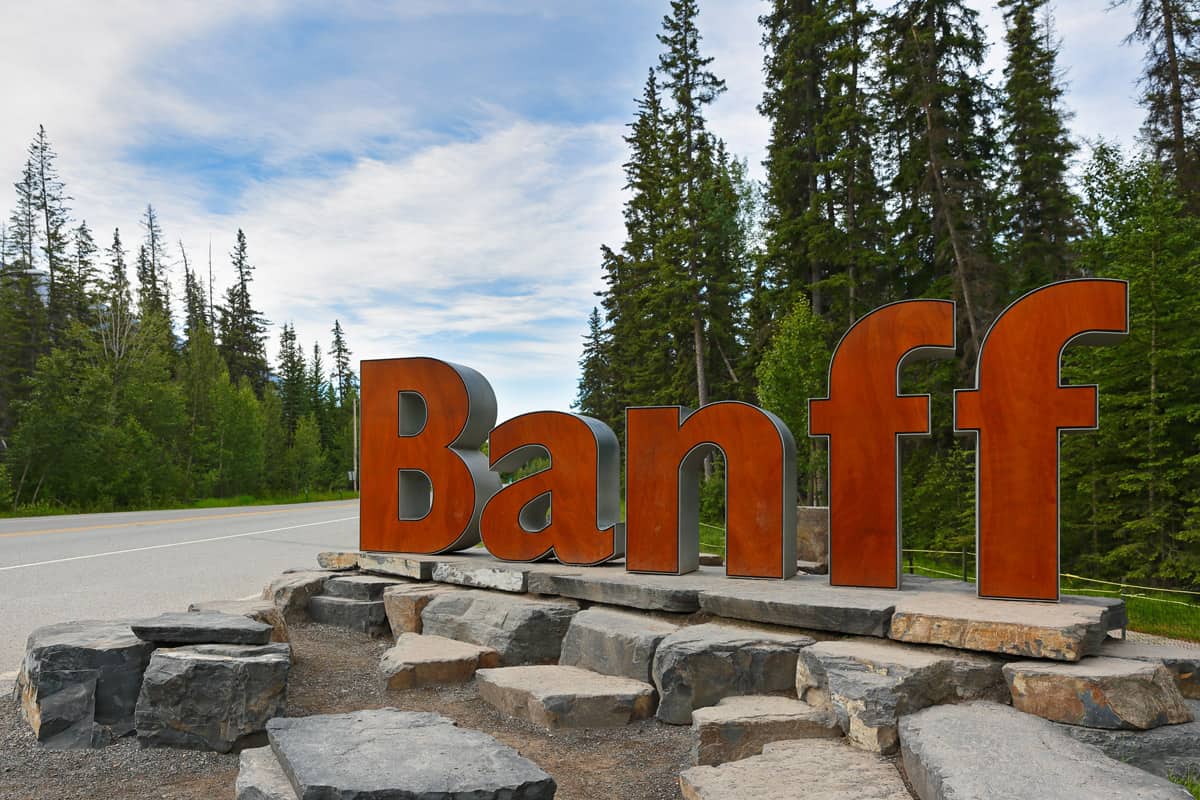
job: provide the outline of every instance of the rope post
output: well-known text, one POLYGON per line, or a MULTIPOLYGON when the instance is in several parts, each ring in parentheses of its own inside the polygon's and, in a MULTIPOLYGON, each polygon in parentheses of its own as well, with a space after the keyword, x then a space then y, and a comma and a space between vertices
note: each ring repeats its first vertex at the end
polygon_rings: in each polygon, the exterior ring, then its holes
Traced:
POLYGON ((968 581, 967 562, 967 552, 965 547, 963 546, 961 556, 962 580, 964 583, 968 581))
POLYGON ((908 557, 908 570, 910 575, 915 574, 915 569, 913 561, 913 557, 911 552, 908 557))

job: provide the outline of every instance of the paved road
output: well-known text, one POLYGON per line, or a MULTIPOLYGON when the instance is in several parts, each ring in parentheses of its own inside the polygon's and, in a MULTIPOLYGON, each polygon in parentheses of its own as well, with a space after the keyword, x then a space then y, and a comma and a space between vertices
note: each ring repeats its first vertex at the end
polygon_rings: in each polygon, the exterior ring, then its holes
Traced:
POLYGON ((269 579, 288 567, 316 565, 315 554, 326 549, 357 549, 357 500, 331 503, 61 516, 0 520, 0 679, 19 667, 28 633, 36 627, 70 619, 106 619, 155 615, 167 611, 184 611, 191 602, 216 599, 236 599, 258 594, 269 579))

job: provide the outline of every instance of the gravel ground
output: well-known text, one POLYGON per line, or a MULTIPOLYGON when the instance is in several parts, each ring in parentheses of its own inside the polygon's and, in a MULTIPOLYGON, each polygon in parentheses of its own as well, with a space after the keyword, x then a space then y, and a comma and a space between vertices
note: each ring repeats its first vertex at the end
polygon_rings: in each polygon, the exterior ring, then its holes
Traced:
MULTIPOLYGON (((678 797, 677 774, 690 765, 690 729, 649 720, 620 729, 549 732, 525 722, 506 717, 479 700, 475 685, 387 692, 376 672, 379 658, 390 643, 324 625, 291 625, 292 638, 297 658, 289 682, 289 716, 297 716, 390 706, 403 709, 439 712, 457 721, 460 726, 484 731, 518 750, 552 775, 559 785, 557 800, 592 800, 597 797, 624 800, 655 800, 678 797)), ((8 701, 10 686, 0 685, 0 800, 93 800, 104 798, 171 800, 215 800, 233 798, 238 756, 167 749, 141 749, 131 736, 103 750, 57 752, 40 749, 14 704, 8 701)))

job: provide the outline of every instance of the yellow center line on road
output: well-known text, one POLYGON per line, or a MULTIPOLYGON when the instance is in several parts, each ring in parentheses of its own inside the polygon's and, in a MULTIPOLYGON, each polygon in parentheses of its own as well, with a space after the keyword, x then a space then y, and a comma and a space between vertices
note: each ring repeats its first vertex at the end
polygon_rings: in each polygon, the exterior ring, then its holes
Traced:
POLYGON ((282 527, 200 539, 175 542, 69 557, 0 567, 0 572, 112 556, 190 545, 229 540, 302 528, 317 526, 358 519, 358 515, 353 516, 282 527))
MULTIPOLYGON (((140 527, 196 521, 215 520, 285 513, 293 511, 293 507, 279 509, 225 513, 221 514, 201 515, 154 520, 98 524, 93 525, 41 530, 30 530, 0 533, 0 539, 88 531, 106 529, 133 527, 140 527)), ((352 501, 323 507, 332 509, 353 505, 352 501)))

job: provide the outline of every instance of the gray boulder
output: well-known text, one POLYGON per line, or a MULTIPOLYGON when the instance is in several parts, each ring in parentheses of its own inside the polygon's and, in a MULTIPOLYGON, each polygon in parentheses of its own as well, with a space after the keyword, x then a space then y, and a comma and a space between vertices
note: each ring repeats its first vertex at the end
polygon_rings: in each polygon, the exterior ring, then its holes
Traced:
MULTIPOLYGON (((1063 724, 1059 725, 1060 730, 1076 740, 1098 747, 1115 760, 1131 764, 1149 772, 1165 777, 1184 775, 1200 775, 1200 721, 1164 726, 1144 731, 1095 729, 1063 724)), ((1195 717, 1200 720, 1200 701, 1187 701, 1195 717)))
POLYGON ((271 747, 301 800, 551 800, 557 790, 554 780, 538 766, 486 734, 456 727, 453 721, 434 713, 404 712, 389 708, 340 714, 276 719, 267 724, 271 747))
POLYGON ((978 699, 1006 702, 1009 696, 1000 661, 993 657, 936 647, 921 647, 871 639, 848 639, 817 643, 800 651, 796 673, 796 694, 814 706, 828 708, 834 713, 843 732, 859 747, 881 753, 891 753, 897 749, 897 720, 901 716, 932 705, 978 699))
POLYGON ((209 601, 191 604, 188 608, 188 612, 211 612, 244 616, 250 619, 267 624, 272 626, 271 642, 289 642, 289 635, 286 621, 283 614, 272 601, 260 598, 244 600, 209 601))
POLYGON ((296 793, 269 746, 245 749, 240 754, 239 769, 235 785, 235 800, 297 800, 296 793))
POLYGON ((1108 639, 1102 645, 1100 655, 1107 657, 1137 660, 1163 664, 1172 674, 1181 693, 1185 698, 1200 700, 1200 647, 1193 644, 1182 644, 1139 642, 1108 639))
POLYGON ((1096 728, 1145 730, 1163 725, 1191 722, 1193 718, 1170 672, 1161 663, 1100 657, 1084 659, 1076 663, 1052 663, 1033 661, 1020 661, 1005 665, 1004 674, 1010 687, 1013 705, 1018 709, 1053 721, 1096 728))
POLYGON ((697 765, 714 765, 742 759, 760 754, 764 745, 771 742, 817 738, 840 738, 842 734, 832 713, 827 710, 816 708, 802 701, 785 697, 761 695, 726 697, 716 705, 695 710, 692 715, 694 740, 693 757, 697 765))
POLYGON ((344 628, 379 637, 385 636, 390 632, 383 600, 359 600, 343 597, 320 595, 309 600, 308 615, 312 621, 344 628))
POLYGON ((965 704, 934 706, 902 718, 898 727, 905 770, 920 800, 992 800, 998 797, 1013 800, 1192 800, 1184 788, 1133 766, 1109 758, 1097 748, 1076 741, 1046 720, 994 703, 974 702, 965 704))
POLYGON ((548 599, 479 590, 464 590, 435 596, 422 610, 422 632, 427 635, 440 636, 490 647, 500 653, 500 664, 506 666, 530 664, 555 663, 559 658, 562 642, 572 619, 579 611, 578 604, 570 600, 548 599))
POLYGON ((716 704, 724 697, 791 690, 794 686, 797 657, 800 649, 814 643, 812 638, 799 634, 713 623, 682 628, 664 638, 655 652, 652 675, 659 694, 658 719, 673 724, 691 724, 693 709, 716 704))
POLYGON ((287 622, 303 621, 308 619, 307 610, 308 604, 312 597, 319 595, 323 590, 325 582, 339 573, 331 571, 308 570, 304 571, 286 573, 274 579, 264 588, 263 598, 271 601, 280 611, 287 622))
POLYGON ((138 638, 163 646, 199 644, 230 644, 263 645, 269 643, 273 634, 273 626, 240 615, 215 612, 181 612, 163 614, 158 617, 136 621, 131 624, 132 631, 138 638))
POLYGON ((582 611, 572 619, 563 642, 559 664, 579 667, 607 675, 622 676, 648 683, 652 681, 652 669, 654 653, 662 639, 679 629, 678 625, 645 614, 596 607, 582 611))
POLYGON ((142 678, 155 645, 135 637, 127 622, 73 621, 39 628, 29 636, 25 655, 13 692, 38 741, 53 749, 101 747, 133 730, 135 708, 142 678))
POLYGON ((383 596, 386 616, 393 636, 397 638, 405 633, 421 634, 423 630, 421 615, 425 607, 435 596, 462 590, 457 586, 416 582, 407 582, 385 589, 383 596))
POLYGON ((604 675, 576 667, 557 665, 532 665, 479 670, 477 676, 480 698, 510 716, 522 719, 549 729, 562 728, 597 728, 618 727, 652 716, 654 709, 655 691, 650 684, 623 677, 604 675))
POLYGON ((353 575, 337 576, 331 578, 325 582, 323 592, 327 596, 339 597, 357 600, 377 601, 382 600, 385 589, 408 582, 398 578, 384 576, 364 574, 353 575))
POLYGON ((258 646, 236 645, 201 645, 156 650, 146 671, 136 710, 136 725, 139 741, 144 746, 167 746, 226 752, 261 740, 267 721, 284 713, 286 705, 286 685, 290 664, 290 647, 284 643, 258 646))

